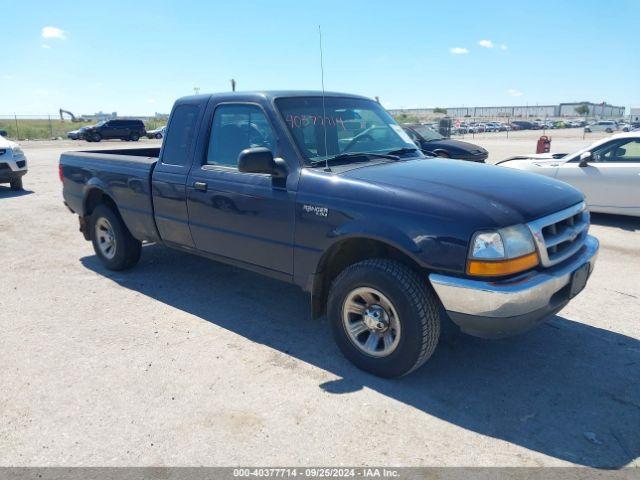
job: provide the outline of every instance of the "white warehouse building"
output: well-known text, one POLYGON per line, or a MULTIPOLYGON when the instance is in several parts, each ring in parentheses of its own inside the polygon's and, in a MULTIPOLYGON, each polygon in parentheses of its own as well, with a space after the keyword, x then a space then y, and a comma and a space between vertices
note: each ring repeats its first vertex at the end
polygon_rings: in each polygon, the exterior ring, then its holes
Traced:
MULTIPOLYGON (((458 118, 491 117, 537 118, 570 117, 583 116, 576 113, 575 109, 582 105, 587 105, 589 109, 588 117, 617 118, 624 116, 626 107, 615 106, 604 103, 598 104, 590 102, 573 102, 554 105, 532 105, 510 106, 464 107, 451 107, 445 108, 447 116, 458 118)), ((410 108, 408 109, 390 109, 389 113, 393 115, 408 114, 419 116, 431 116, 435 115, 434 108, 410 108)))

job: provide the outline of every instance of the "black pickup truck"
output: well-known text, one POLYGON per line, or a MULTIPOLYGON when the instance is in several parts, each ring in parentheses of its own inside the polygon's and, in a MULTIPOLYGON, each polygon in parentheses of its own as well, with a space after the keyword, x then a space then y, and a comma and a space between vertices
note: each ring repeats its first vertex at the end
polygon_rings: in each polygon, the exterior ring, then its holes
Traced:
POLYGON ((80 217, 80 229, 106 267, 117 270, 133 267, 140 257, 142 242, 154 242, 245 268, 296 284, 310 294, 313 317, 326 313, 336 341, 345 356, 362 369, 384 377, 402 376, 421 366, 433 353, 439 340, 441 322, 449 318, 467 334, 496 338, 526 331, 563 307, 585 286, 598 254, 598 240, 588 235, 589 217, 582 194, 567 184, 549 178, 488 165, 426 157, 380 105, 364 97, 335 93, 301 92, 258 92, 204 95, 181 98, 174 104, 162 148, 84 151, 64 153, 59 162, 65 204, 80 217))

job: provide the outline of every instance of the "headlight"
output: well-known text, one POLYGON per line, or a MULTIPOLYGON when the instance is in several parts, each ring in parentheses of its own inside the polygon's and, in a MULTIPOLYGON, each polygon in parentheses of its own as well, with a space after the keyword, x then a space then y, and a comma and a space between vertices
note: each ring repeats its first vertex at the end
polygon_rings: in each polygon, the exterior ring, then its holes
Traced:
POLYGON ((23 157, 24 155, 24 154, 23 150, 19 147, 15 146, 17 147, 13 147, 12 152, 13 150, 13 157, 23 157))
POLYGON ((525 225, 516 225, 489 232, 479 232, 474 235, 471 245, 467 265, 467 273, 476 276, 501 276, 520 272, 535 267, 539 262, 538 256, 531 232, 525 225))

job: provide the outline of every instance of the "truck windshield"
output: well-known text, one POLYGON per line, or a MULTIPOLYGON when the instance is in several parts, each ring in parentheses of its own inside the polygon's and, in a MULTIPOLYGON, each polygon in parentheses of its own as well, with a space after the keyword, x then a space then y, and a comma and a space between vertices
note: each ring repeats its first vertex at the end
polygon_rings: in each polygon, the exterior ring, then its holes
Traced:
MULTIPOLYGON (((343 154, 370 153, 384 153, 400 151, 415 155, 421 155, 412 140, 384 109, 377 103, 371 100, 343 97, 325 97, 323 114, 323 97, 293 97, 276 99, 276 104, 306 162, 314 163, 343 154)), ((344 158, 357 158, 345 155, 344 158)))

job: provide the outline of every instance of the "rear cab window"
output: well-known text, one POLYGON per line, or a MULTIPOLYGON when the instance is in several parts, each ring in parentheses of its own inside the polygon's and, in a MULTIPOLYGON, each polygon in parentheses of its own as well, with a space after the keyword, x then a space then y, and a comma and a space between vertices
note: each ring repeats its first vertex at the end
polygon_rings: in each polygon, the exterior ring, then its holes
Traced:
POLYGON ((163 145, 162 160, 162 164, 185 166, 189 160, 189 154, 195 138, 196 131, 196 124, 200 110, 200 105, 184 104, 176 107, 170 119, 170 123, 167 128, 163 145))

